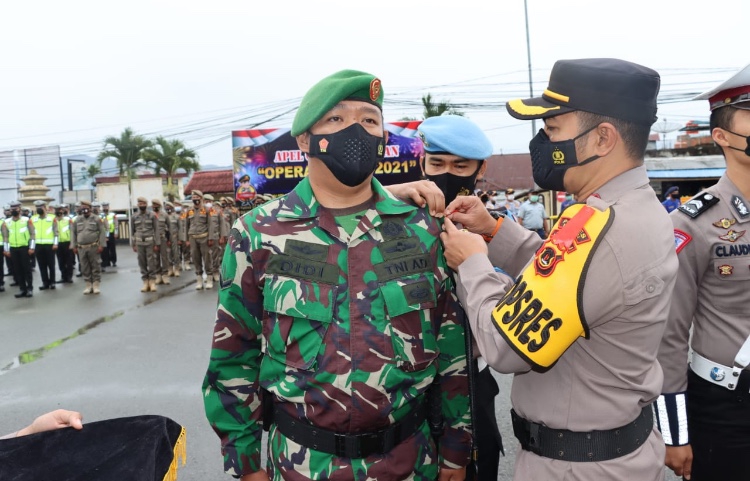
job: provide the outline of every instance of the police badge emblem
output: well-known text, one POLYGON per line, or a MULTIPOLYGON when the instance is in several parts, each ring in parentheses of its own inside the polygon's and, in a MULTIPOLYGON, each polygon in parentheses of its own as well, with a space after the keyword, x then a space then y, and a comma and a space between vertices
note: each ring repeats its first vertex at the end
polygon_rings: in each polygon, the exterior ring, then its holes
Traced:
POLYGON ((723 218, 718 221, 712 223, 713 226, 721 228, 727 229, 737 222, 736 221, 735 219, 723 218))

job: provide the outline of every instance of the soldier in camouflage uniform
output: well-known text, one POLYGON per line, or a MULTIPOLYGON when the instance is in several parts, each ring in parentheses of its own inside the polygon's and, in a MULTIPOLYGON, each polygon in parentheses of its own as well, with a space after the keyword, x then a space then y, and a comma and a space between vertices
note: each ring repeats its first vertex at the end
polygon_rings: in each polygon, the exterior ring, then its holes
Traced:
POLYGON ((348 70, 322 80, 305 95, 291 130, 302 150, 310 155, 309 174, 290 194, 266 203, 240 218, 231 231, 223 263, 211 358, 203 387, 206 416, 221 439, 226 471, 245 480, 409 480, 463 479, 470 452, 471 434, 464 327, 457 322, 457 303, 439 239, 441 223, 426 210, 393 198, 372 175, 384 151, 381 81, 370 74, 348 70), (443 429, 436 429, 437 447, 424 413, 429 386, 437 388, 436 406, 442 413, 443 429), (264 409, 269 439, 266 469, 260 459, 264 409))

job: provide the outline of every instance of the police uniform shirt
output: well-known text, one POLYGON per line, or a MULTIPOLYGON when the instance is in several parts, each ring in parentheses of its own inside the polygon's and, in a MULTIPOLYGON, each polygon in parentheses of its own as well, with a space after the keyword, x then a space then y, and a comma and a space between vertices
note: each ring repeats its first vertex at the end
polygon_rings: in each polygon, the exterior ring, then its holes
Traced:
MULTIPOLYGON (((687 389, 687 361, 690 331, 692 324, 692 349, 705 358, 725 366, 732 366, 736 355, 750 332, 750 242, 750 205, 730 179, 724 173, 719 182, 694 198, 700 200, 705 192, 720 200, 694 218, 679 209, 669 215, 674 225, 675 243, 679 261, 679 270, 667 326, 658 358, 664 370, 664 393, 682 392, 687 389)), ((694 213, 697 205, 689 201, 682 208, 694 213)))
POLYGON ((84 215, 77 216, 71 229, 72 233, 71 238, 71 248, 77 248, 83 245, 89 245, 98 242, 100 247, 106 243, 106 236, 107 232, 103 220, 95 214, 91 213, 88 218, 84 215))
MULTIPOLYGON (((582 298, 583 312, 590 329, 590 339, 579 338, 562 355, 554 366, 544 373, 532 371, 500 335, 492 320, 492 311, 514 281, 510 277, 494 271, 493 264, 514 275, 521 271, 518 259, 527 258, 543 242, 529 231, 512 222, 504 223, 489 246, 489 257, 473 255, 458 267, 458 292, 482 354, 491 366, 500 372, 515 373, 511 394, 514 410, 525 419, 551 427, 581 432, 612 429, 632 422, 661 392, 663 375, 656 356, 667 318, 671 292, 677 271, 671 223, 649 183, 645 167, 641 166, 626 172, 611 180, 587 200, 587 204, 601 210, 611 205, 615 215, 612 223, 591 259, 582 298)), ((663 479, 664 443, 655 428, 648 441, 633 453, 605 462, 567 462, 541 457, 526 451, 519 451, 515 467, 516 479, 529 479, 598 481, 602 479, 663 479)))

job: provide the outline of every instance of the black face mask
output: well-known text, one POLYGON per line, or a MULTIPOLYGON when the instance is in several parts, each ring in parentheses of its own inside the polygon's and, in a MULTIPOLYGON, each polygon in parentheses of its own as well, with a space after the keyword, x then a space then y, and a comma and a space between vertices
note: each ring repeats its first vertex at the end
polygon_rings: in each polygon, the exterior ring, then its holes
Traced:
POLYGON ((37 208, 36 211, 37 214, 42 215, 45 213, 45 209, 43 208, 37 208))
POLYGON ((750 136, 746 136, 724 129, 728 132, 739 137, 745 138, 746 140, 747 146, 744 150, 730 145, 729 148, 735 150, 744 152, 747 156, 750 156, 750 136))
POLYGON ((379 160, 384 158, 385 152, 385 138, 371 135, 358 123, 332 134, 318 135, 310 134, 310 156, 320 159, 332 173, 337 180, 345 185, 352 187, 362 184, 375 170, 379 160))
POLYGON ((88 209, 83 209, 81 210, 82 214, 86 217, 89 217, 90 215, 90 210, 88 209))
POLYGON ((160 208, 158 207, 152 207, 153 211, 155 212, 159 212, 160 210, 160 208))
POLYGON ((55 213, 57 217, 59 217, 63 216, 63 211, 56 211, 55 213))
POLYGON ((138 206, 138 208, 141 212, 145 212, 147 208, 146 206, 138 206))
POLYGON ((674 199, 678 199, 680 196, 680 194, 678 193, 674 193, 670 196, 674 199))
POLYGON ((436 184, 444 194, 446 207, 458 196, 467 195, 471 195, 475 189, 476 179, 483 162, 480 162, 475 172, 469 176, 458 176, 450 173, 446 173, 435 175, 429 175, 425 174, 425 177, 436 184))
POLYGON ((16 217, 20 215, 20 211, 16 209, 13 209, 10 211, 12 216, 16 217))
POLYGON ((579 163, 577 159, 575 141, 593 130, 595 126, 572 139, 558 142, 552 142, 544 130, 540 129, 537 135, 530 141, 529 148, 531 156, 533 177, 537 185, 545 190, 565 191, 564 176, 566 170, 572 167, 585 165, 599 158, 595 155, 579 163))
POLYGON ((198 206, 199 205, 201 201, 198 199, 193 199, 193 201, 192 201, 195 206, 198 206))

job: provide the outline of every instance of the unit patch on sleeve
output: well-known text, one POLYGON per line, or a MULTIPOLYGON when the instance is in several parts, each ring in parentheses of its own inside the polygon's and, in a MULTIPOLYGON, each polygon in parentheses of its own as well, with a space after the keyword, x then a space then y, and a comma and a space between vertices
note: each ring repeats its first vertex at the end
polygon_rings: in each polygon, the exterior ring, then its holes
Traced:
POLYGON ((675 247, 676 253, 678 253, 693 239, 690 235, 678 229, 674 229, 675 247))
POLYGON ((706 211, 712 206, 718 203, 720 199, 709 193, 702 193, 687 202, 677 209, 692 218, 696 218, 701 214, 706 211))

